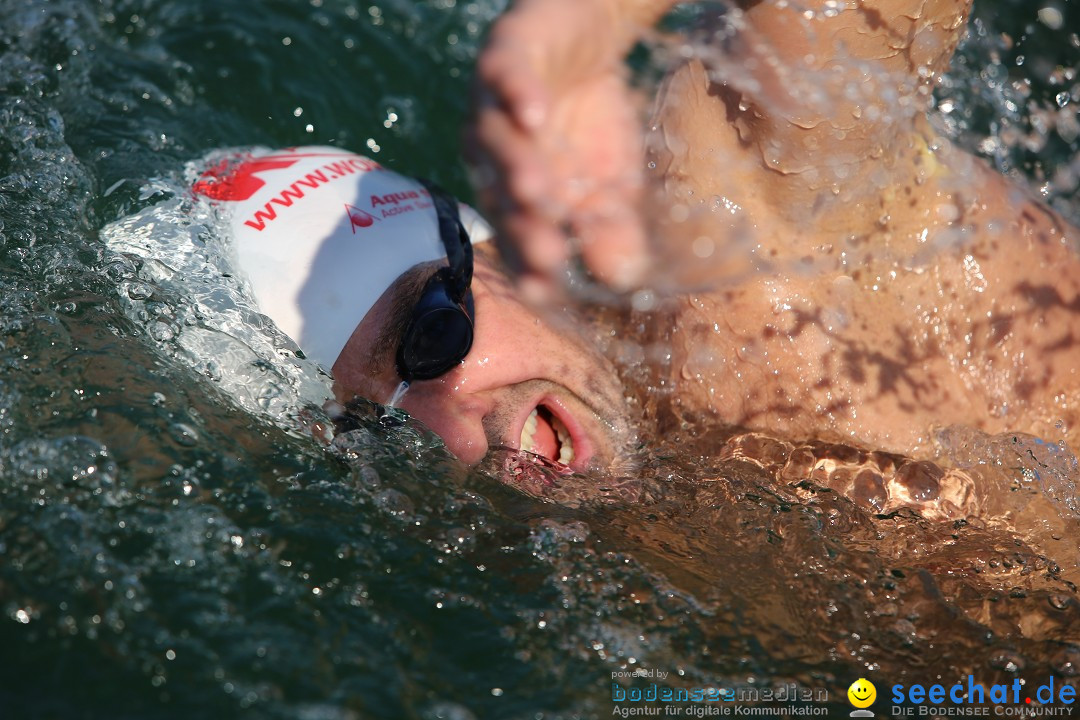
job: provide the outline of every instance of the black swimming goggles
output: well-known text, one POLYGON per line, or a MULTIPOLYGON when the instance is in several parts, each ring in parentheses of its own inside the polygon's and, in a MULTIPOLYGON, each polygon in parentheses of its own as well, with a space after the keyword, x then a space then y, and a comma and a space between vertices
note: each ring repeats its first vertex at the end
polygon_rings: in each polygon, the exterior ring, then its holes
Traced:
POLYGON ((421 180, 428 192, 436 210, 440 236, 447 253, 448 266, 440 269, 427 281, 402 338, 396 357, 398 373, 406 382, 436 378, 453 369, 467 356, 473 342, 474 304, 470 288, 473 271, 473 250, 469 236, 460 219, 458 204, 450 195, 430 182, 421 180))

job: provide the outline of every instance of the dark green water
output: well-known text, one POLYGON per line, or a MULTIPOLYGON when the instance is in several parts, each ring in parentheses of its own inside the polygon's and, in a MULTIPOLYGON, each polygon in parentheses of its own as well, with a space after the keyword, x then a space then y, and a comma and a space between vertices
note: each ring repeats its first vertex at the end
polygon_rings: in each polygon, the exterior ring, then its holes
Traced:
MULTIPOLYGON (((183 360, 171 334, 154 335, 153 317, 200 325, 166 282, 139 296, 141 317, 117 290, 144 269, 117 264, 98 234, 105 225, 162 200, 151 179, 178 181, 183 164, 216 147, 332 143, 364 151, 402 172, 424 174, 468 196, 457 133, 466 111, 468 77, 480 36, 502 3, 201 0, 0 0, 0 712, 4 718, 558 718, 610 716, 612 672, 642 667, 668 673, 671 686, 787 683, 828 690, 833 713, 849 712, 843 692, 863 674, 883 688, 894 682, 950 682, 969 672, 988 682, 1025 678, 1075 683, 1080 673, 1080 610, 1069 564, 1001 525, 935 523, 906 512, 878 518, 825 488, 791 486, 746 463, 708 460, 715 438, 679 428, 652 451, 638 481, 645 501, 629 505, 583 478, 564 482, 572 507, 544 502, 459 466, 421 427, 384 424, 371 412, 330 451, 291 425, 245 409, 224 392, 219 378, 183 360)), ((1080 102, 1075 78, 1054 84, 1055 70, 1078 67, 1075 2, 1062 2, 1065 28, 1052 33, 1035 21, 1035 6, 1018 1, 981 4, 982 21, 950 83, 955 134, 973 147, 1013 126, 1030 131, 1035 103, 1080 102), (1031 86, 1024 104, 1008 106, 1018 80, 1031 86)), ((1077 164, 1077 137, 1047 131, 1044 142, 984 147, 1003 169, 1020 173, 1075 218, 1075 188, 1057 171, 1077 164)), ((1021 464, 1003 452, 1014 495, 1049 518, 1066 558, 1076 547, 1073 496, 1046 498, 1021 464)), ((252 383, 272 371, 253 362, 252 383)))

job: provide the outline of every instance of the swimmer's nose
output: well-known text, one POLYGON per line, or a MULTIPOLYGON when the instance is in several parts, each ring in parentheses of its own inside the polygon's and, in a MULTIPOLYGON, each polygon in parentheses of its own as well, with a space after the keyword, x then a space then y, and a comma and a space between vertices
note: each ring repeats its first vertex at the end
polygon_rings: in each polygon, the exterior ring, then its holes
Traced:
POLYGON ((494 408, 494 401, 489 393, 469 393, 464 389, 462 375, 455 370, 441 377, 432 380, 414 381, 400 404, 405 411, 422 422, 442 438, 448 449, 462 461, 470 465, 477 463, 487 454, 489 445, 484 428, 483 420, 494 408))

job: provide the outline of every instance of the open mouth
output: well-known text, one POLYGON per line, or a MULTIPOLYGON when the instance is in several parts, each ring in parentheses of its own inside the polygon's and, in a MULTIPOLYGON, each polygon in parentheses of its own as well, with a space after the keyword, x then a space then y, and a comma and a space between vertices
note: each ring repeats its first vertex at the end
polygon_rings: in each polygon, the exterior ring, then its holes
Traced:
POLYGON ((553 462, 569 467, 576 457, 572 435, 563 422, 547 406, 539 405, 533 409, 525 422, 520 435, 520 450, 534 454, 553 462))

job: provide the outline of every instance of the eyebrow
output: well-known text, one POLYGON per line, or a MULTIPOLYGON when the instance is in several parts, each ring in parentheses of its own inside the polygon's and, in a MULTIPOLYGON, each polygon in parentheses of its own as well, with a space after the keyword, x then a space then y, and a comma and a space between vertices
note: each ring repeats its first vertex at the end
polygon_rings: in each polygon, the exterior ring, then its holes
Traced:
POLYGON ((379 331, 373 344, 370 358, 371 364, 370 369, 374 370, 385 367, 388 362, 392 364, 396 363, 396 353, 412 315, 414 309, 427 282, 437 269, 424 262, 403 274, 394 282, 387 320, 379 331))

